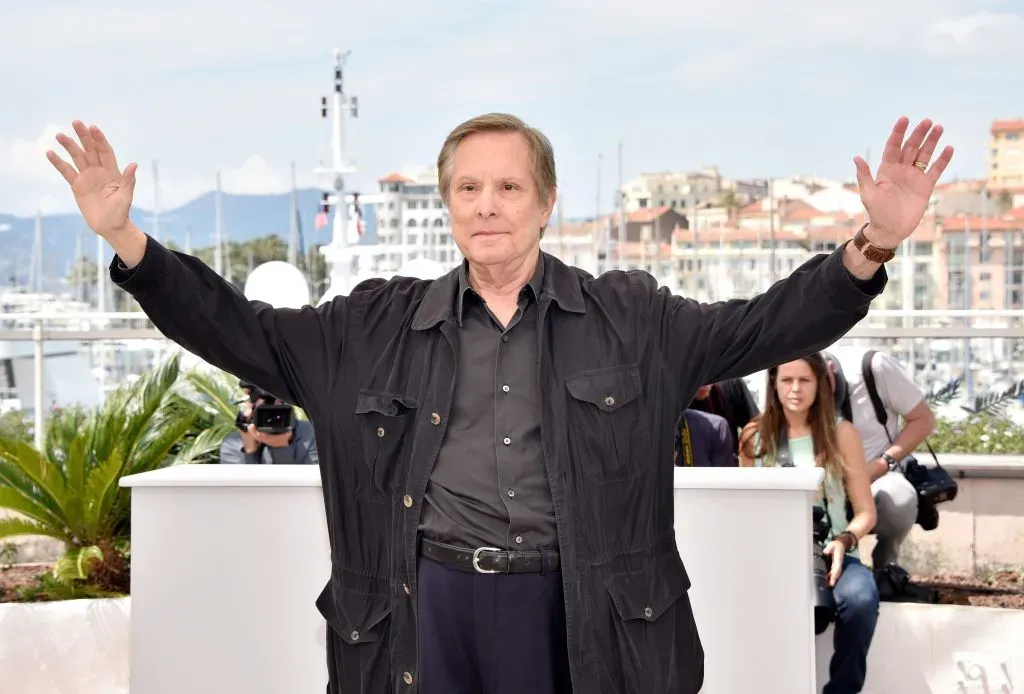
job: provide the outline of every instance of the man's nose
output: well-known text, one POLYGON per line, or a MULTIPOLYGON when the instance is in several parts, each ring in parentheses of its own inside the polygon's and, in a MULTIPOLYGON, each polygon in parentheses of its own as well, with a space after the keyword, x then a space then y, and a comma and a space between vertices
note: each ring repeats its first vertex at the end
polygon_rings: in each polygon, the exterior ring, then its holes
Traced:
POLYGON ((476 201, 477 205, 476 212, 477 216, 481 218, 489 218, 497 215, 497 202, 495 192, 492 186, 484 185, 476 201))

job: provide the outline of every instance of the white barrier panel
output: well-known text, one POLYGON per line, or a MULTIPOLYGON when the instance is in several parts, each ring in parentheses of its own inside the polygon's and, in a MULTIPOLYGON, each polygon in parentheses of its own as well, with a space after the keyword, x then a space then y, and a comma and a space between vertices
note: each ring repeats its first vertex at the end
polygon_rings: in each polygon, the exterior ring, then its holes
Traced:
MULTIPOLYGON (((184 465, 128 477, 121 484, 132 487, 132 594, 130 684, 132 694, 221 694, 229 691, 250 694, 321 694, 326 687, 325 624, 313 603, 330 575, 329 548, 317 466, 184 465)), ((819 482, 821 471, 794 469, 692 469, 675 470, 676 539, 692 582, 690 596, 706 656, 705 694, 742 694, 764 690, 765 683, 788 694, 814 693, 814 640, 811 608, 810 497, 819 482)))
POLYGON ((232 692, 251 694, 322 694, 326 689, 325 624, 314 603, 330 575, 330 556, 318 467, 297 465, 181 465, 123 478, 122 484, 132 487, 132 552, 130 686, 131 694, 221 694, 232 692))
POLYGON ((812 494, 820 483, 822 470, 794 468, 678 468, 675 472, 675 523, 677 544, 692 583, 690 594, 696 621, 705 652, 705 679, 701 694, 746 694, 754 692, 784 692, 788 694, 813 694, 815 690, 815 660, 812 600, 811 527, 812 494))

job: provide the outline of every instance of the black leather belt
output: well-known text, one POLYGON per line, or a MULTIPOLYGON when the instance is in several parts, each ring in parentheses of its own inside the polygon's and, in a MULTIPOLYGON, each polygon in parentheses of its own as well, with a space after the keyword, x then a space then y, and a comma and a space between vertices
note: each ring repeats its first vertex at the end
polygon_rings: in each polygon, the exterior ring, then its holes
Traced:
POLYGON ((558 552, 554 550, 533 550, 521 551, 487 547, 473 549, 456 546, 421 537, 420 542, 420 553, 424 556, 441 563, 471 569, 479 573, 489 574, 494 573, 541 573, 560 570, 560 560, 558 552))

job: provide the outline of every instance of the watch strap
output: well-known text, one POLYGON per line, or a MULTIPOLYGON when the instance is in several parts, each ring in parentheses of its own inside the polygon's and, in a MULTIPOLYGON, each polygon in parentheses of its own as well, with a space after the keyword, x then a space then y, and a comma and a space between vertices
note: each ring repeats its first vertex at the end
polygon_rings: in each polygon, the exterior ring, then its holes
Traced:
POLYGON ((893 259, 896 253, 896 249, 891 249, 881 248, 872 244, 864 232, 871 223, 867 222, 855 233, 853 240, 854 245, 864 256, 868 261, 879 263, 885 263, 893 259))

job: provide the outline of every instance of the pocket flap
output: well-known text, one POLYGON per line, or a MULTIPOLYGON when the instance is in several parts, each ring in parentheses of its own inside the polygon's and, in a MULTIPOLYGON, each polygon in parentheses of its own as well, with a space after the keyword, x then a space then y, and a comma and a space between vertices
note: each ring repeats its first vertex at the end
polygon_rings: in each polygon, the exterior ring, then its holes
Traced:
POLYGON ((642 619, 648 621, 655 621, 689 590, 691 584, 683 563, 679 556, 673 551, 657 556, 649 567, 639 571, 625 572, 612 575, 606 580, 605 585, 622 620, 642 619))
POLYGON ((355 415, 375 413, 390 417, 401 416, 417 408, 417 404, 415 400, 409 397, 376 391, 361 390, 357 393, 355 415))
POLYGON ((385 593, 360 593, 347 589, 329 581, 316 600, 316 607, 328 624, 346 643, 353 645, 379 641, 382 635, 384 622, 392 611, 389 595, 385 593))
POLYGON ((613 412, 637 398, 641 391, 641 383, 639 367, 634 364, 583 372, 568 378, 564 382, 572 398, 592 404, 605 412, 613 412))

